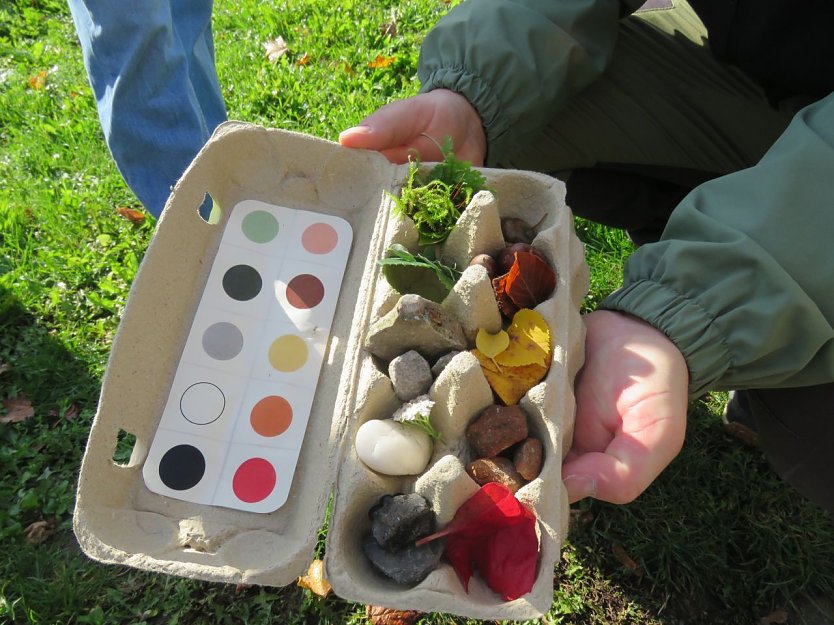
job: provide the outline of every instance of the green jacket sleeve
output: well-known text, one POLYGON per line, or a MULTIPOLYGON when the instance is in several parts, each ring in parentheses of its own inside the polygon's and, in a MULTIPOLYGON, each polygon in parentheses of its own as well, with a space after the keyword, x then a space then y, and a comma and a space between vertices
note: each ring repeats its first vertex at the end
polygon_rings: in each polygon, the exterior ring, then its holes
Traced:
POLYGON ((429 33, 423 43, 418 69, 423 92, 443 87, 460 93, 470 101, 481 116, 488 142, 487 165, 493 165, 511 155, 515 148, 529 141, 567 100, 598 77, 606 67, 613 51, 619 18, 639 6, 643 0, 467 0, 451 10, 429 33))
POLYGON ((638 249, 625 265, 624 286, 602 302, 601 307, 628 312, 647 321, 671 337, 686 358, 690 371, 690 392, 694 397, 709 389, 766 388, 814 385, 834 381, 834 146, 834 93, 800 111, 780 138, 756 166, 710 181, 693 190, 675 209, 661 240, 638 249))

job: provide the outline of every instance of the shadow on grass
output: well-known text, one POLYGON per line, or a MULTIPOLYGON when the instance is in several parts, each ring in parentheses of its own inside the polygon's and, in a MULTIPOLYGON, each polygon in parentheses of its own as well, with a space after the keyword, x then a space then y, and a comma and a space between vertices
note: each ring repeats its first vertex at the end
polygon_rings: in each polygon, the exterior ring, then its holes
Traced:
POLYGON ((599 580, 601 607, 608 603, 609 620, 583 618, 574 622, 621 623, 632 622, 742 625, 746 623, 798 623, 793 605, 805 596, 830 597, 834 591, 834 526, 828 514, 796 493, 772 472, 760 452, 743 446, 724 432, 718 416, 720 401, 716 397, 691 404, 686 444, 680 455, 640 499, 624 507, 586 501, 573 512, 568 559, 562 564, 563 574, 571 566, 580 567, 599 580), (612 617, 627 615, 628 603, 645 613, 641 621, 612 617), (766 620, 782 618, 782 609, 790 620, 766 620))
POLYGON ((75 488, 79 467, 98 393, 99 381, 89 372, 88 367, 26 310, 9 289, 0 285, 0 401, 16 400, 32 406, 32 415, 19 422, 0 424, 0 523, 0 610, 0 622, 5 622, 3 601, 29 605, 58 601, 61 595, 73 587, 69 580, 66 588, 54 585, 56 571, 65 559, 56 553, 68 549, 80 554, 70 530, 75 488))

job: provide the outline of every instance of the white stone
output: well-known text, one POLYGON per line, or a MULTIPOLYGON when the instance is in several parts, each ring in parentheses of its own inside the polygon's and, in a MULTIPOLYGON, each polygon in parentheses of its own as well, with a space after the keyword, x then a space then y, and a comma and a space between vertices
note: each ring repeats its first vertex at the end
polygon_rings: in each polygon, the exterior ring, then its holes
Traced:
POLYGON ((418 428, 388 419, 367 421, 358 428, 355 439, 355 447, 357 455, 362 462, 372 470, 388 475, 415 475, 421 473, 427 466, 432 454, 433 444, 430 436, 418 428))

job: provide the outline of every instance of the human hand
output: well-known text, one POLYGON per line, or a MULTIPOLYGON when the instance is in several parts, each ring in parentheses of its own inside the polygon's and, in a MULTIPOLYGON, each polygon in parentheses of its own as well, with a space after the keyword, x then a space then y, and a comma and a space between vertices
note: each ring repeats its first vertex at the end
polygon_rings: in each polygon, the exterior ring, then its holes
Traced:
POLYGON ((575 385, 577 409, 573 443, 562 466, 562 475, 571 503, 588 496, 613 503, 627 503, 638 497, 678 454, 684 442, 688 395, 688 368, 681 352, 665 335, 642 320, 618 312, 597 311, 585 316, 586 331, 585 364, 578 374, 575 385))
POLYGON ((445 89, 438 89, 406 99, 390 102, 360 122, 358 126, 343 131, 339 137, 340 144, 347 147, 378 150, 394 163, 406 163, 410 155, 417 156, 424 161, 440 161, 443 157, 437 143, 441 145, 447 136, 451 137, 455 156, 478 166, 483 165, 486 152, 486 140, 480 116, 466 98, 459 94, 445 89))

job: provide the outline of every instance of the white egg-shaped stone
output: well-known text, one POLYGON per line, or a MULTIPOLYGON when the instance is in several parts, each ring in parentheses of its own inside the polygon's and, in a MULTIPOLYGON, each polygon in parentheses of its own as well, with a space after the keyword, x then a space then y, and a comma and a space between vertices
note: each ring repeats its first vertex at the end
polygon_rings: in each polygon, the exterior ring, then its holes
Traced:
POLYGON ((388 419, 367 421, 358 428, 355 438, 355 447, 358 458, 369 468, 383 474, 395 476, 400 475, 415 475, 424 471, 432 455, 433 445, 431 437, 425 432, 415 427, 388 419))

